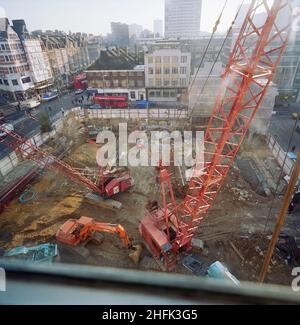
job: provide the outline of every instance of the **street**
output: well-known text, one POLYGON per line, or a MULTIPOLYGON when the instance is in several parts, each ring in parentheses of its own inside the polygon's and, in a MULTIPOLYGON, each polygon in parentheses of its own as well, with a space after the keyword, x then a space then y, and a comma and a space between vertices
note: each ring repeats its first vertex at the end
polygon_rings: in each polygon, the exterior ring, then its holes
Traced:
MULTIPOLYGON (((64 95, 63 95, 56 99, 46 103, 42 103, 37 109, 32 110, 32 116, 35 118, 31 118, 25 114, 25 111, 17 111, 10 114, 5 117, 5 122, 13 124, 16 132, 24 137, 29 138, 33 136, 39 132, 40 128, 39 118, 39 114, 42 110, 46 111, 52 123, 61 117, 61 108, 63 108, 65 112, 76 106, 71 101, 79 98, 85 94, 77 95, 75 96, 74 92, 64 95)), ((0 159, 1 159, 10 153, 12 150, 6 146, 0 143, 0 159)))
POLYGON ((280 145, 285 151, 291 150, 292 147, 295 146, 296 150, 300 150, 300 133, 296 129, 289 149, 288 146, 292 133, 296 123, 297 123, 300 128, 300 121, 298 122, 292 118, 292 113, 298 113, 300 117, 300 107, 299 103, 291 103, 289 107, 275 107, 273 111, 277 113, 272 116, 270 127, 270 132, 280 145))

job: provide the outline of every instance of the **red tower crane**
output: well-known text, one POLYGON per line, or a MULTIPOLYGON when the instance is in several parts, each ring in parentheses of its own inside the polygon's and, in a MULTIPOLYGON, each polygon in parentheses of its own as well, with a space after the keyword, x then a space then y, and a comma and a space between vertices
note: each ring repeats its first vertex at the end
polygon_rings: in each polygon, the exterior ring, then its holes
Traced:
POLYGON ((133 185, 133 181, 131 177, 128 173, 119 176, 119 177, 103 171, 101 166, 99 166, 99 176, 96 181, 93 181, 86 176, 84 171, 81 172, 73 167, 45 151, 37 146, 14 131, 7 128, 3 125, 0 124, 0 130, 6 134, 6 137, 0 138, 0 143, 1 143, 21 153, 22 156, 35 162, 39 166, 43 168, 48 168, 61 173, 79 185, 84 185, 92 191, 100 195, 100 196, 111 197, 116 194, 128 190, 133 185))
POLYGON ((216 97, 216 102, 204 138, 204 158, 202 174, 194 172, 189 184, 184 200, 178 204, 175 200, 168 170, 162 166, 160 173, 163 207, 159 207, 157 203, 149 204, 146 208, 145 215, 140 224, 140 232, 147 247, 152 253, 163 265, 166 270, 170 270, 176 265, 178 252, 190 250, 192 239, 204 216, 213 203, 249 128, 250 124, 262 101, 270 84, 288 41, 292 19, 292 7, 289 0, 274 0, 272 4, 264 0, 252 0, 250 6, 231 53, 223 75, 221 85, 216 97), (262 24, 255 17, 256 12, 265 12, 266 20, 262 24), (280 16, 285 18, 286 25, 282 27, 282 20, 279 26, 275 19, 280 16))

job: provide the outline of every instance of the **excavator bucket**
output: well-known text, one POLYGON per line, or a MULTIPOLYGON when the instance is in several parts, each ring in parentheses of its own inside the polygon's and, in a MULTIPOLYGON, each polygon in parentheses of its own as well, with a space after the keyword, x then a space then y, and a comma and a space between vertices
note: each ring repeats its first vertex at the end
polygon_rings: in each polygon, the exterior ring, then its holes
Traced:
POLYGON ((142 251, 142 245, 140 244, 136 245, 134 245, 132 249, 132 250, 134 250, 129 253, 129 258, 136 264, 134 265, 138 265, 142 251))

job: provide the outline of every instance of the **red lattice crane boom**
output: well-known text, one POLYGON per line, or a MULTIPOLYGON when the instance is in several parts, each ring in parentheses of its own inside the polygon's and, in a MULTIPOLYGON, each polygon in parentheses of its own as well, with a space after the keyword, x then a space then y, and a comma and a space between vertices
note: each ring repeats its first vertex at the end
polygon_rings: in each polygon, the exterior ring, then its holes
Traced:
POLYGON ((289 0, 274 0, 271 6, 267 0, 252 0, 249 9, 229 58, 216 99, 215 105, 204 137, 204 162, 200 173, 194 172, 184 199, 179 205, 175 201, 169 174, 166 168, 162 168, 160 173, 163 201, 163 209, 155 205, 148 206, 145 215, 140 224, 140 232, 146 244, 155 257, 163 261, 164 267, 169 270, 175 266, 178 250, 189 250, 191 246, 191 241, 204 216, 213 203, 240 147, 252 121, 266 93, 287 44, 292 20, 292 8, 289 0), (266 19, 263 24, 255 19, 255 13, 263 11, 266 15, 266 19), (279 16, 285 18, 286 26, 278 25, 276 20, 279 16), (168 196, 171 202, 166 202, 168 196))
POLYGON ((43 168, 48 168, 60 172, 65 175, 73 181, 80 185, 84 184, 87 187, 91 190, 101 195, 102 192, 98 185, 94 183, 75 169, 61 160, 57 159, 56 157, 41 149, 34 144, 29 140, 27 140, 17 133, 6 128, 0 125, 0 131, 6 132, 7 138, 2 139, 1 143, 3 143, 7 146, 21 153, 22 156, 35 162, 39 166, 43 168))
POLYGON ((125 191, 131 188, 133 184, 133 180, 128 172, 121 173, 120 175, 116 173, 103 170, 102 166, 99 166, 99 174, 93 182, 93 174, 89 179, 85 171, 81 172, 73 167, 45 151, 40 148, 29 140, 27 140, 17 133, 8 129, 3 125, 0 124, 0 130, 6 134, 6 137, 0 138, 0 142, 13 149, 21 153, 22 156, 37 163, 37 165, 43 168, 48 168, 59 172, 79 185, 83 185, 90 189, 93 192, 105 197, 111 197, 117 194, 125 191))

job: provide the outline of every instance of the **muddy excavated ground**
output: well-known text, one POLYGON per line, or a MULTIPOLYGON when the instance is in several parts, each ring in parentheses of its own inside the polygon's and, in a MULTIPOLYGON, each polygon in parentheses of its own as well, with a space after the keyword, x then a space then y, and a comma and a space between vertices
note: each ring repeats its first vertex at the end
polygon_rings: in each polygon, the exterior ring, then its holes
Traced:
MULTIPOLYGON (((114 199, 123 203, 123 208, 118 211, 112 211, 93 205, 86 201, 84 197, 88 190, 73 183, 65 177, 53 171, 46 170, 26 189, 35 191, 37 195, 34 200, 22 205, 16 198, 0 216, 0 247, 7 249, 22 245, 30 246, 48 242, 55 242, 55 235, 60 226, 68 219, 83 216, 91 217, 101 222, 120 224, 125 228, 130 238, 137 242, 141 241, 138 226, 148 199, 158 199, 160 195, 160 188, 157 182, 157 172, 155 168, 149 167, 130 168, 135 184, 133 191, 117 195, 114 199)), ((235 164, 231 170, 215 203, 204 220, 197 236, 206 243, 203 253, 192 252, 200 259, 208 263, 214 262, 218 260, 225 263, 236 277, 241 280, 256 281, 263 261, 263 256, 269 241, 268 236, 276 219, 281 200, 273 200, 273 195, 267 196, 258 195, 245 180, 235 164), (273 204, 269 225, 265 232, 265 227, 270 211, 271 204, 273 204), (233 246, 238 250, 240 254, 236 253, 233 246)), ((121 240, 113 235, 105 234, 103 243, 99 246, 91 243, 88 247, 90 254, 86 259, 65 247, 60 248, 60 262, 75 263, 159 271, 159 267, 144 247, 140 262, 137 267, 128 257, 128 252, 122 245, 121 240)), ((85 143, 86 139, 82 134, 80 141, 74 141, 71 152, 64 157, 65 161, 79 168, 96 168, 96 145, 85 143)), ((276 255, 273 259, 268 277, 268 282, 279 284, 291 285, 291 267, 280 257, 276 255)), ((245 147, 241 156, 255 155, 253 148, 245 147)), ((180 264, 174 272, 192 274, 180 264)), ((267 159, 270 155, 265 144, 259 143, 264 146, 264 156, 257 159, 267 159)), ((290 221, 295 229, 294 220, 290 221)))

